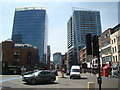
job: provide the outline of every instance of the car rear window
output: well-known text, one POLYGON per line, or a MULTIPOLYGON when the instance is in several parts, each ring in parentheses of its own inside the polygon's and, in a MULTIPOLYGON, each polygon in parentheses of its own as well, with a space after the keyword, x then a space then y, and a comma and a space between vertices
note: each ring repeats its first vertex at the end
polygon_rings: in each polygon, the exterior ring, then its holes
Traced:
POLYGON ((70 71, 75 72, 80 72, 80 69, 73 69, 70 71))

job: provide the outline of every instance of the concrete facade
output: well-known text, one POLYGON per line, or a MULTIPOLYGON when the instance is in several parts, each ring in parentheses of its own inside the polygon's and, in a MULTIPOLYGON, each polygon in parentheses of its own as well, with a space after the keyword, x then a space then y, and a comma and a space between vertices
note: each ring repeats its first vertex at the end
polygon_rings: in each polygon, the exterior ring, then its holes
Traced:
POLYGON ((120 24, 116 25, 115 27, 107 29, 107 30, 102 33, 99 37, 99 47, 100 55, 102 59, 102 63, 106 63, 111 62, 113 63, 111 64, 120 62, 120 24))
POLYGON ((111 35, 110 36, 111 40, 111 44, 112 58, 112 62, 115 63, 120 62, 120 30, 118 31, 117 31, 111 35))
POLYGON ((112 34, 113 30, 109 28, 110 29, 108 29, 102 33, 99 37, 99 43, 100 55, 102 59, 103 64, 104 63, 108 62, 112 60, 111 57, 112 57, 111 50, 110 36, 112 34))

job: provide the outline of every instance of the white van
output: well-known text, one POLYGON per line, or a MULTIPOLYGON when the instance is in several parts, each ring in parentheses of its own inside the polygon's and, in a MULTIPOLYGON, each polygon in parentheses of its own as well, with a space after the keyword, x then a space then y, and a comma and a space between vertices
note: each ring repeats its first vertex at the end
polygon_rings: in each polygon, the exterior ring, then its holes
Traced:
POLYGON ((70 79, 76 78, 80 78, 81 77, 80 72, 80 66, 78 65, 72 65, 70 73, 70 79))

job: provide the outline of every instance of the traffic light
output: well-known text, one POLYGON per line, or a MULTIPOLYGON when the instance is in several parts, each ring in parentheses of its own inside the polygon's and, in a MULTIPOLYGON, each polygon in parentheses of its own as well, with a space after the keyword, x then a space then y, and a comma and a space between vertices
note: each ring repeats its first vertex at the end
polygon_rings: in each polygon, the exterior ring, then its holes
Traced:
POLYGON ((96 57, 94 56, 99 57, 99 47, 98 36, 96 35, 94 35, 92 40, 93 44, 93 57, 96 57))
POLYGON ((91 34, 87 34, 86 37, 86 49, 87 55, 92 55, 92 49, 91 38, 91 34))

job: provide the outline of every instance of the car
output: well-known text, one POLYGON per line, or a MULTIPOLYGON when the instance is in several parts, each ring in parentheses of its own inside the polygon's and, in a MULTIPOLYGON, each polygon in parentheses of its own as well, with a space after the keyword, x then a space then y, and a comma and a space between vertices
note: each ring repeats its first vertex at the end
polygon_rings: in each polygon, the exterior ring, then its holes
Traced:
POLYGON ((72 65, 70 73, 70 79, 79 78, 81 78, 80 70, 80 66, 78 65, 72 65))
POLYGON ((33 72, 35 73, 25 75, 22 77, 22 81, 27 82, 25 83, 34 84, 32 85, 39 83, 44 83, 49 82, 50 83, 54 83, 54 82, 56 79, 55 73, 54 75, 51 71, 40 70, 42 71, 33 72))
POLYGON ((34 73, 36 71, 30 71, 22 73, 22 76, 34 73))
POLYGON ((57 77, 58 75, 58 74, 57 70, 53 70, 52 73, 56 75, 57 77))
POLYGON ((112 67, 111 74, 112 77, 114 77, 118 78, 119 76, 119 72, 118 68, 120 67, 112 67))

